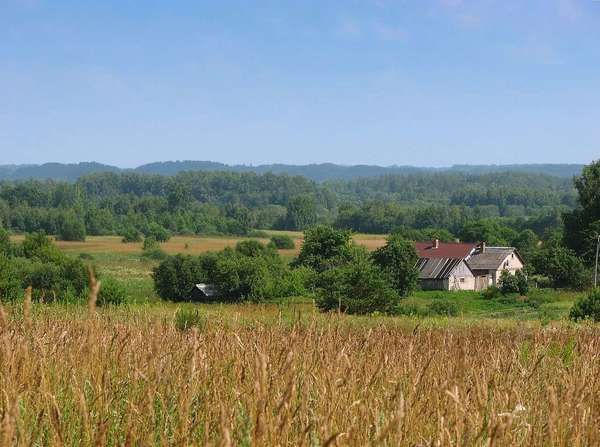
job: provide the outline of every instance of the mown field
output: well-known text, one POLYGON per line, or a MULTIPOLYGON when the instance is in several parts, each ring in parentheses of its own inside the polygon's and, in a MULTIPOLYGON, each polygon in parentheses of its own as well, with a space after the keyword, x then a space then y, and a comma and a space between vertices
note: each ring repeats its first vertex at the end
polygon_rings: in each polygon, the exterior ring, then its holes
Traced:
MULTIPOLYGON (((91 310, 80 304, 5 304, 0 313, 0 445, 174 445, 255 446, 290 445, 529 446, 533 445, 574 446, 600 445, 600 360, 600 327, 589 324, 573 324, 564 317, 580 293, 532 289, 527 300, 484 299, 479 293, 417 292, 402 302, 416 313, 398 317, 321 314, 308 296, 256 304, 186 304, 161 302, 154 293, 150 274, 156 262, 143 257, 140 245, 121 243, 116 237, 91 238, 85 243, 58 243, 62 249, 95 265, 99 273, 117 277, 127 286, 128 304, 91 310), (436 303, 452 301, 459 312, 451 317, 424 312, 436 303)), ((238 239, 179 237, 162 246, 168 253, 197 253, 234 244, 238 239)), ((372 248, 383 242, 383 238, 358 238, 372 248)))

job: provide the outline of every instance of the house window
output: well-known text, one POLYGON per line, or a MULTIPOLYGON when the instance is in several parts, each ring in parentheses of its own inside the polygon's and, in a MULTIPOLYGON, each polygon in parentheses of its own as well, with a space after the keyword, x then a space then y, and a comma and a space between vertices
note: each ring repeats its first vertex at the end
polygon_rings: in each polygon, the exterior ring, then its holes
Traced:
POLYGON ((465 278, 464 277, 460 277, 459 280, 461 283, 464 282, 465 282, 465 278))

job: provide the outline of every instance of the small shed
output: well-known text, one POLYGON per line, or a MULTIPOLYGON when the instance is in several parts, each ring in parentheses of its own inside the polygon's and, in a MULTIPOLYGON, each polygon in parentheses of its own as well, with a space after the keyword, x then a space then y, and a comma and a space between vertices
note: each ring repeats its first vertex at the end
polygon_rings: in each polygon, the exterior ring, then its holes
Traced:
POLYGON ((195 284, 190 292, 190 301, 207 301, 215 299, 218 295, 218 290, 213 284, 199 283, 195 284))

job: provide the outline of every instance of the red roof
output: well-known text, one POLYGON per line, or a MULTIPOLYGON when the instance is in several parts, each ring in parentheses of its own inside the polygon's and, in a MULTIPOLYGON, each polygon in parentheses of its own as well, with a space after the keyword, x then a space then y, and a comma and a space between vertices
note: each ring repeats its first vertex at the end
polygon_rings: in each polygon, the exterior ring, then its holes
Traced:
POLYGON ((435 241, 429 241, 427 242, 415 242, 415 247, 419 258, 445 258, 462 259, 466 258, 477 245, 474 243, 451 243, 439 242, 437 248, 435 248, 435 241))

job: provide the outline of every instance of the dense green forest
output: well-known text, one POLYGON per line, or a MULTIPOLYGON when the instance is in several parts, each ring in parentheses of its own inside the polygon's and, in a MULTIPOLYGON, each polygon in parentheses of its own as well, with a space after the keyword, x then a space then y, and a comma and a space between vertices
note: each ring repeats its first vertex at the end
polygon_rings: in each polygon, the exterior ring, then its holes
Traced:
POLYGON ((265 173, 300 175, 318 182, 337 179, 347 180, 363 177, 376 177, 384 175, 394 175, 448 173, 479 174, 515 172, 550 175, 566 178, 570 178, 581 173, 583 165, 575 164, 531 164, 509 165, 455 165, 450 167, 436 168, 405 166, 389 166, 361 165, 347 166, 328 163, 301 165, 271 164, 257 165, 230 165, 208 161, 166 161, 146 164, 133 169, 123 169, 113 166, 93 162, 72 164, 50 163, 39 165, 0 165, 0 180, 50 179, 55 180, 74 181, 83 176, 103 172, 132 172, 163 175, 173 175, 186 171, 211 171, 266 174, 265 173))
POLYGON ((135 240, 137 234, 179 233, 186 234, 225 234, 246 235, 257 229, 278 229, 303 230, 319 223, 327 223, 339 228, 363 232, 384 233, 403 228, 411 238, 429 237, 436 231, 442 239, 488 237, 493 230, 498 243, 514 243, 522 231, 529 230, 542 239, 562 226, 562 213, 575 208, 576 193, 571 179, 528 173, 491 173, 485 174, 443 173, 418 173, 317 183, 302 176, 225 172, 203 172, 195 171, 166 176, 128 172, 120 173, 108 172, 86 175, 73 182, 30 180, 0 182, 0 220, 6 228, 19 233, 42 231, 68 239, 79 239, 88 235, 120 234, 135 240))

